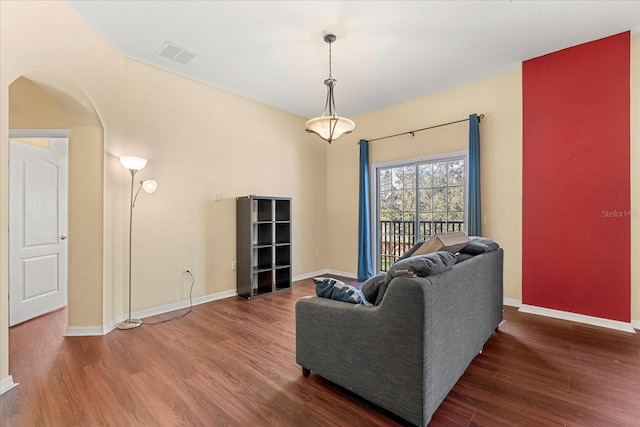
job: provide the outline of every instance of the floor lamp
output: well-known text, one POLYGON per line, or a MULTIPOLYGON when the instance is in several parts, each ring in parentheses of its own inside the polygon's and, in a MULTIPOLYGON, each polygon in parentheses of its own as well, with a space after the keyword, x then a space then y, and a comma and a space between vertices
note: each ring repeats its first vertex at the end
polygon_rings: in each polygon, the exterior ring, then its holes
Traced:
POLYGON ((153 193, 157 188, 157 182, 152 180, 141 181, 137 190, 134 195, 135 174, 146 166, 147 160, 139 157, 125 156, 119 158, 121 163, 131 174, 131 191, 130 206, 129 229, 129 258, 128 281, 128 318, 116 326, 119 329, 131 329, 140 326, 143 322, 139 319, 131 319, 131 304, 132 288, 131 284, 132 270, 132 228, 133 210, 138 195, 141 189, 148 193, 153 193))

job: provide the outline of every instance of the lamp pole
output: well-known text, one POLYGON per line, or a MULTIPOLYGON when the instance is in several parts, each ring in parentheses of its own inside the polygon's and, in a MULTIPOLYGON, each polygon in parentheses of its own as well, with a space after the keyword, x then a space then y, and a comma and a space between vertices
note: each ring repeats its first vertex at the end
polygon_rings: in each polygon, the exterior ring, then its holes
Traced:
POLYGON ((128 301, 129 305, 128 310, 128 319, 120 323, 117 327, 119 329, 131 329, 140 326, 143 322, 139 319, 131 319, 131 312, 132 288, 131 284, 132 280, 132 225, 134 201, 134 178, 138 170, 134 169, 129 169, 131 176, 131 191, 130 206, 129 229, 129 255, 128 278, 128 301))

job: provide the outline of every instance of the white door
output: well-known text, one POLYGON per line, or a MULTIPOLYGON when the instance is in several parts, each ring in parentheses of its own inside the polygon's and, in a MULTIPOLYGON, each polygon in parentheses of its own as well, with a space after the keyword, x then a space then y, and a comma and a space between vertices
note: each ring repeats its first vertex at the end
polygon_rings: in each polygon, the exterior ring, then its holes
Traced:
POLYGON ((10 140, 9 201, 10 205, 9 220, 10 227, 9 270, 10 287, 9 308, 10 326, 66 306, 67 302, 67 258, 68 138, 35 138, 31 140, 40 146, 10 140))

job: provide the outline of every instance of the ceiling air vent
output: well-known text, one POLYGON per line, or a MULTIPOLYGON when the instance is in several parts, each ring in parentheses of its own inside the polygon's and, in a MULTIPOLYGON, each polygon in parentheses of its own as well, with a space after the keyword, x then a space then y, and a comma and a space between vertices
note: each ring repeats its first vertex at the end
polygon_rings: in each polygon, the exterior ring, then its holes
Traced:
POLYGON ((178 62, 182 64, 186 64, 192 60, 197 54, 189 51, 177 45, 167 41, 163 45, 158 52, 158 56, 159 55, 172 60, 178 62))

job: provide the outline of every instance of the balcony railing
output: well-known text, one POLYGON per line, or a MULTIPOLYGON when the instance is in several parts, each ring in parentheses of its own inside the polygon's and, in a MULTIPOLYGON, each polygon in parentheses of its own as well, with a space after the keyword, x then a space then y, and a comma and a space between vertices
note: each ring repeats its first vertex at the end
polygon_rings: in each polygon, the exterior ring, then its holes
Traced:
POLYGON ((460 231, 464 231, 464 221, 418 221, 418 228, 419 233, 415 233, 416 221, 392 220, 381 220, 379 223, 380 227, 378 231, 379 240, 379 263, 380 271, 385 271, 416 243, 416 234, 419 240, 425 239, 436 233, 442 233, 460 231))

